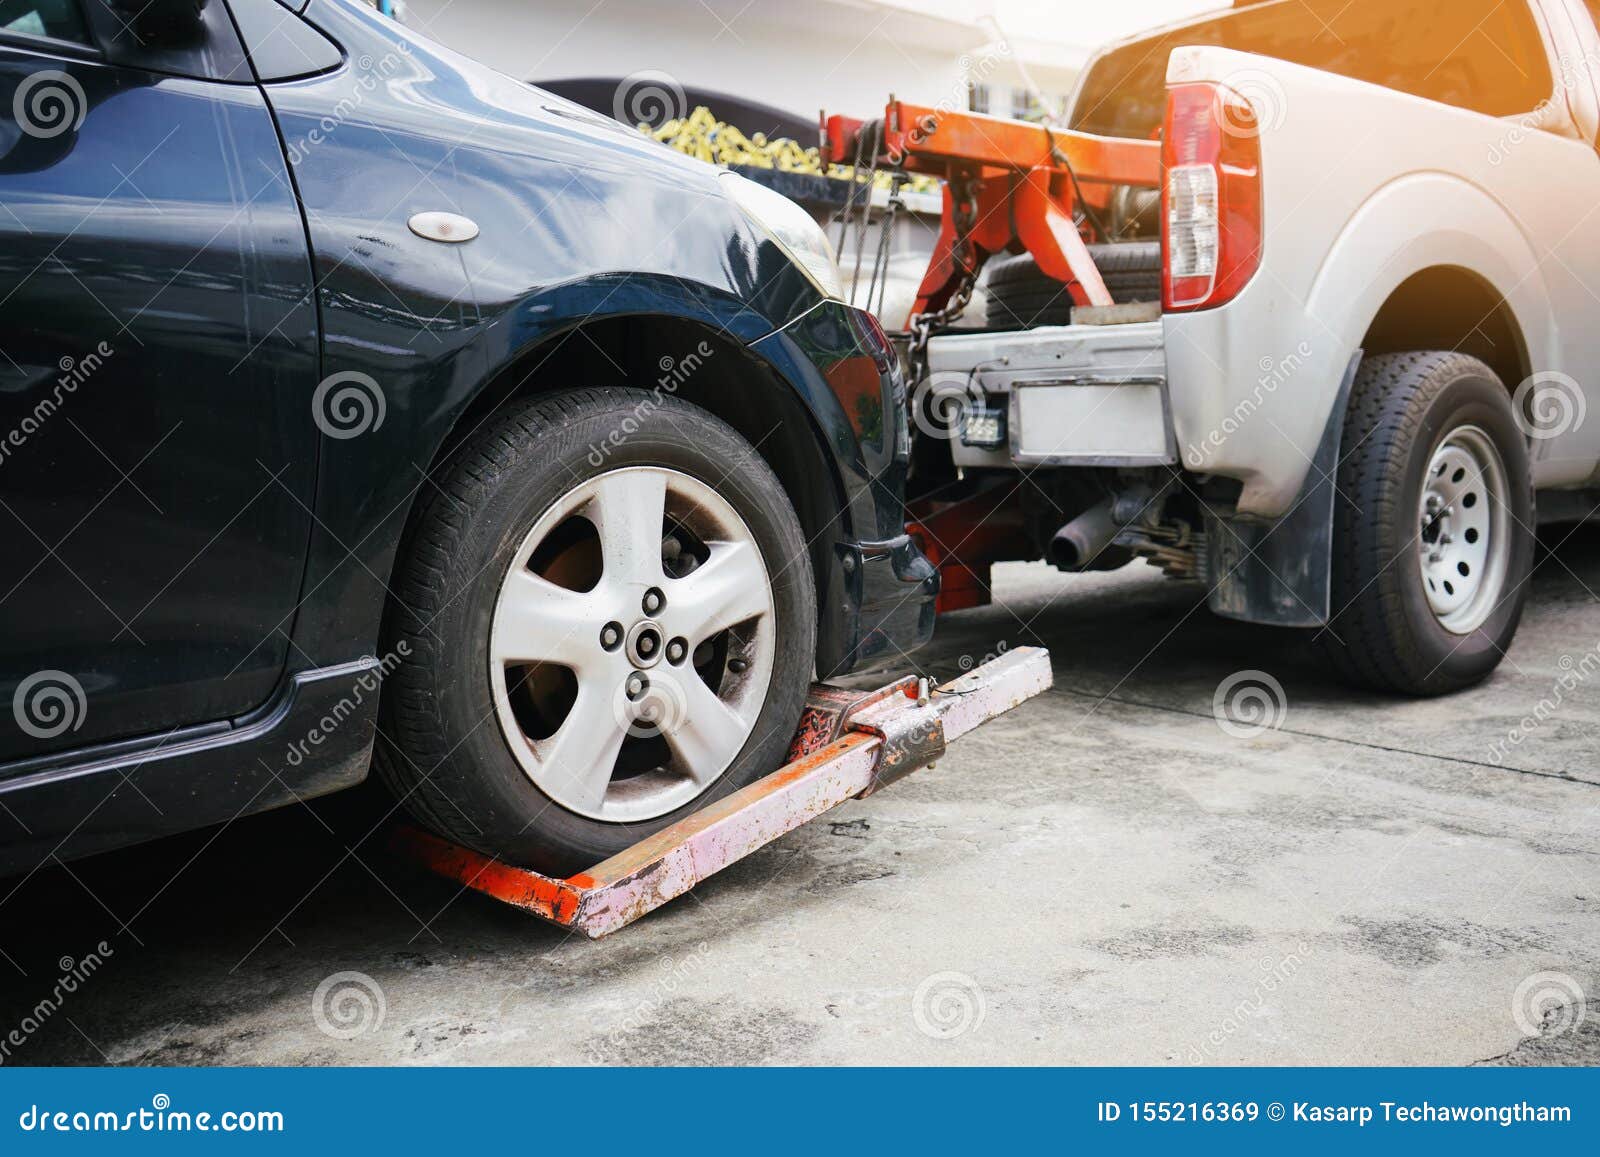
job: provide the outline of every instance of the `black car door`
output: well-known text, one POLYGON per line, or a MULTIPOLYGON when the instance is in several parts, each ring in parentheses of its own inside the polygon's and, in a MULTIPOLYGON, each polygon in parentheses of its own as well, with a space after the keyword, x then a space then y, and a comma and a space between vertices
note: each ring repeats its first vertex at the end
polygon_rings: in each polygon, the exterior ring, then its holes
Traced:
POLYGON ((141 5, 108 0, 0 0, 0 762, 243 715, 267 702, 283 676, 311 522, 317 432, 311 408, 319 361, 306 237, 275 126, 221 2, 203 7, 204 27, 178 38, 139 15, 141 5))

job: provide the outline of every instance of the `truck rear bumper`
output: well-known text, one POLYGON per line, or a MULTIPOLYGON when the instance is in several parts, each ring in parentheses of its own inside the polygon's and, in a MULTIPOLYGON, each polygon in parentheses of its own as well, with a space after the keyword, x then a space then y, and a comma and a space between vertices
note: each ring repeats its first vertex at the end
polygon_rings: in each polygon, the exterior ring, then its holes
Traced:
POLYGON ((1168 388, 1163 324, 1158 320, 1118 325, 1071 325, 1006 332, 947 335, 929 341, 928 358, 935 395, 961 403, 964 418, 951 437, 953 461, 963 467, 1108 466, 1171 465, 1178 461, 1168 388))

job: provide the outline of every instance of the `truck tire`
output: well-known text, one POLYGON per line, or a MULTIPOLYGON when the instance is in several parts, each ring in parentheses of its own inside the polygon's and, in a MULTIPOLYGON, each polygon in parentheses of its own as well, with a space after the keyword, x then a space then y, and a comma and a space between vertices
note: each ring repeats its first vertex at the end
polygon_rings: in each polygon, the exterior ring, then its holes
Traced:
POLYGON ((1497 666, 1516 631, 1527 594, 1535 544, 1534 501, 1526 439, 1515 418, 1507 390, 1488 366, 1474 358, 1454 352, 1427 351, 1376 355, 1364 359, 1355 380, 1345 420, 1335 503, 1332 573, 1332 618, 1320 641, 1333 666, 1348 680, 1368 687, 1422 696, 1448 693, 1481 681, 1497 666))
POLYGON ((591 389, 514 402, 459 447, 424 492, 397 562, 385 632, 385 654, 401 657, 384 684, 376 765, 382 779, 423 824, 452 840, 507 861, 561 876, 597 863, 780 766, 797 726, 815 664, 816 598, 805 540, 791 503, 772 472, 745 439, 713 414, 678 399, 624 389, 591 389))
MULTIPOLYGON (((1064 284, 1042 274, 1030 253, 994 259, 988 266, 986 323, 989 328, 1010 330, 1069 324, 1072 300, 1064 284)), ((1159 241, 1145 241, 1087 245, 1114 303, 1159 301, 1161 297, 1161 254, 1159 241)))

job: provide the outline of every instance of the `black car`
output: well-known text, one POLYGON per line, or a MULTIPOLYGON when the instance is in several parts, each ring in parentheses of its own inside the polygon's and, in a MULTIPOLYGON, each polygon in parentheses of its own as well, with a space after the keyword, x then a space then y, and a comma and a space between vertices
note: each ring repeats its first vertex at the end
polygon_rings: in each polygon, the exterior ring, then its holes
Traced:
POLYGON ((379 773, 413 814, 455 841, 546 871, 568 871, 614 852, 781 764, 811 680, 914 649, 931 635, 936 574, 904 533, 904 383, 875 319, 843 304, 825 235, 799 207, 759 185, 676 154, 625 127, 469 62, 351 0, 0 0, 0 673, 0 867, 12 872, 317 796, 379 773))

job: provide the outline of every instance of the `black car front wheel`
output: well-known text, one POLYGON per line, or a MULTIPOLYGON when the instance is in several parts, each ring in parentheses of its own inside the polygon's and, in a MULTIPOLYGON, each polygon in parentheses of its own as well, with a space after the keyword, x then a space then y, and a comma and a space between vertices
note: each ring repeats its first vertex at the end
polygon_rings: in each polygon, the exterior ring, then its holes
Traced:
POLYGON ((409 652, 386 686, 378 764, 382 776, 424 823, 457 842, 545 872, 567 873, 603 859, 780 765, 797 723, 813 669, 816 614, 811 568, 796 515, 776 477, 748 443, 714 415, 687 403, 626 390, 587 390, 522 402, 490 422, 456 452, 412 526, 394 585, 388 642, 409 652))

